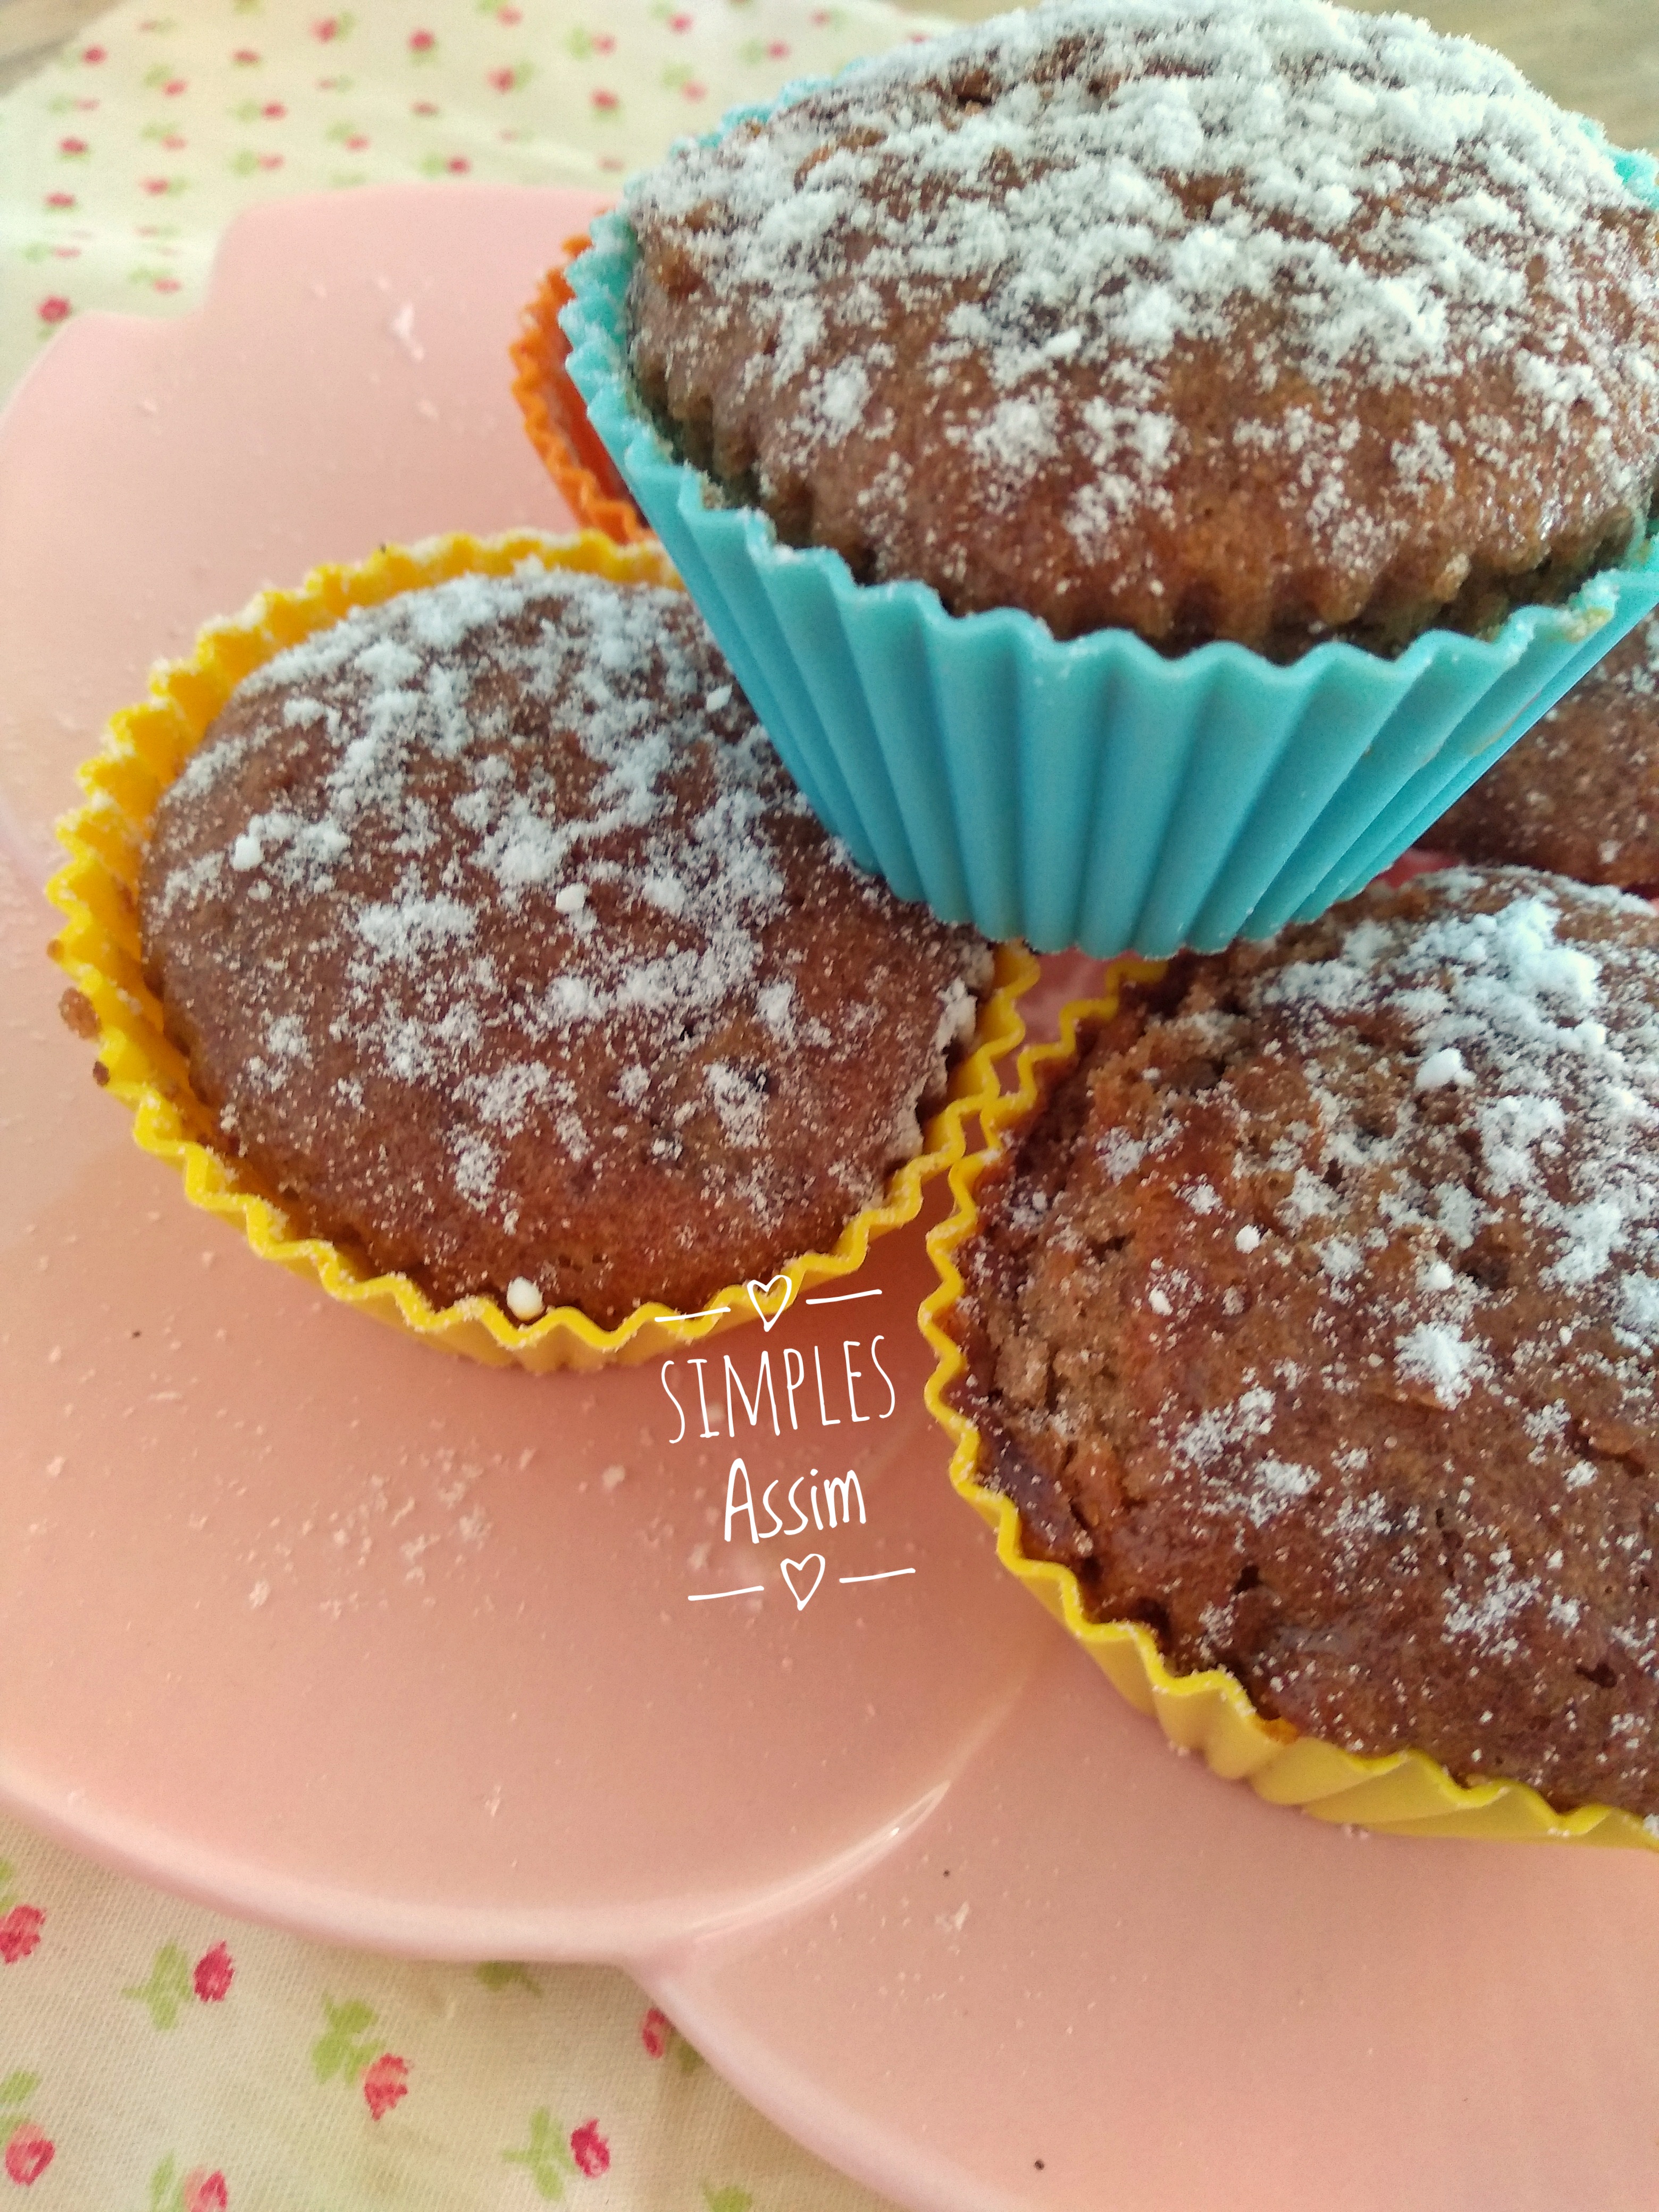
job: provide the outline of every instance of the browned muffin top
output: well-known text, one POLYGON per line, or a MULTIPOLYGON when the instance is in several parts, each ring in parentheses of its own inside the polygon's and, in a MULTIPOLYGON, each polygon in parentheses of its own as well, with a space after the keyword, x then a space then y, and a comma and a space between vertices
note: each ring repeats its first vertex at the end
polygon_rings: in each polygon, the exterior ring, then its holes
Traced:
POLYGON ((574 1302, 607 1326, 652 1297, 691 1311, 715 1291, 827 1244, 920 1143, 918 1111, 942 1094, 946 1053, 971 1028, 990 955, 971 930, 947 927, 860 872, 811 817, 684 594, 534 567, 505 580, 471 575, 363 611, 278 656, 241 684, 161 804, 141 885, 145 963, 217 1131, 318 1230, 417 1279, 438 1301, 487 1291, 527 1319, 542 1305, 574 1302))
POLYGON ((769 511, 787 542, 835 547, 860 580, 919 577, 956 613, 1006 605, 1039 615, 1060 637, 1117 624, 1171 648, 1218 636, 1286 655, 1332 630, 1387 648, 1434 619, 1477 628, 1520 598, 1553 594, 1629 538, 1659 472, 1659 224, 1595 137, 1488 50, 1399 15, 1363 16, 1304 0, 1071 0, 875 59, 708 146, 686 143, 630 188, 625 206, 641 246, 629 297, 633 368, 642 397, 694 463, 769 511))
POLYGON ((1522 1779, 1560 1804, 1602 1801, 1659 1817, 1659 918, 1644 903, 1522 870, 1453 872, 1368 894, 1270 942, 1176 963, 1150 994, 1134 995, 1054 1092, 1003 1179, 981 1184, 986 1224, 966 1254, 959 1330, 970 1363, 961 1400, 987 1437, 987 1476, 1020 1505, 1029 1552, 1074 1565, 1093 1615, 1150 1622, 1177 1670, 1227 1666, 1264 1713, 1367 1754, 1418 1746, 1463 1778, 1522 1779))
POLYGON ((1423 845, 1474 860, 1516 863, 1547 868, 1589 883, 1659 888, 1659 616, 1638 627, 1590 671, 1562 702, 1520 738, 1422 837, 1423 845))

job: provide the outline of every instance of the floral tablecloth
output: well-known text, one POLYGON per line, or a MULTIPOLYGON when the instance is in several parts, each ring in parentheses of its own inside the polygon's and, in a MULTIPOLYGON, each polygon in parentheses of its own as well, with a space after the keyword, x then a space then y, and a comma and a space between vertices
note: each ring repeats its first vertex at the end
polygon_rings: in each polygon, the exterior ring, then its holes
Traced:
MULTIPOLYGON (((621 2212, 854 2212, 878 2201, 811 2158, 745 2106, 622 1973, 601 1967, 423 1966, 328 1949, 168 1899, 0 1820, 0 2191, 68 2212, 468 2212, 561 2203, 621 2212)), ((133 0, 76 36, 52 66, 0 100, 0 396, 9 391, 58 327, 82 307, 168 313, 194 303, 225 223, 255 198, 365 183, 449 177, 601 186, 738 101, 918 34, 917 19, 862 0, 380 0, 330 11, 328 0, 133 0)))
POLYGON ((30 2203, 76 2212, 517 2212, 550 2203, 616 2212, 855 2212, 878 2201, 815 2161, 745 2106, 623 1973, 600 1967, 418 1965, 325 1948, 179 1903, 93 1868, 7 1822, 0 1827, 0 2203, 25 2189, 30 2203))
POLYGON ((185 0, 173 11, 137 0, 97 20, 67 46, 54 65, 0 100, 0 393, 7 392, 52 331, 78 308, 93 306, 142 312, 192 303, 226 222, 251 202, 283 193, 448 177, 603 188, 741 100, 767 98, 792 78, 830 72, 856 56, 927 34, 927 19, 860 0, 384 0, 328 13, 327 0, 185 0))

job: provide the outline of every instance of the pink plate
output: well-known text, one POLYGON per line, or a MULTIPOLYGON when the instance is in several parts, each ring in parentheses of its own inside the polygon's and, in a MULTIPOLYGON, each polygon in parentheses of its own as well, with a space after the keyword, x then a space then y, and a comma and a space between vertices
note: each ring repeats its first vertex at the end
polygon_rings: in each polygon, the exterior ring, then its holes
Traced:
POLYGON ((266 581, 436 531, 566 523, 514 418, 504 347, 546 259, 595 204, 580 195, 446 186, 283 203, 243 218, 224 246, 205 312, 174 323, 85 316, 59 336, 0 424, 0 1213, 2 1800, 41 1827, 138 1875, 317 1935, 438 1957, 611 1958, 630 1967, 744 2093, 830 2160, 913 2206, 1073 2208, 1073 2212, 1631 2210, 1659 2202, 1659 1899, 1651 1863, 1634 1855, 1353 1838, 1276 1809, 1175 1758, 994 1564, 980 1525, 949 1492, 913 1311, 932 1278, 916 1231, 886 1240, 845 1300, 718 1339, 701 1380, 690 1366, 536 1379, 466 1367, 335 1310, 192 1210, 89 1079, 89 1053, 58 1023, 40 885, 52 860, 50 829, 107 713, 142 690, 146 665, 266 581), (779 1506, 856 1468, 865 1519, 769 1537, 725 1516, 732 1455, 779 1506))

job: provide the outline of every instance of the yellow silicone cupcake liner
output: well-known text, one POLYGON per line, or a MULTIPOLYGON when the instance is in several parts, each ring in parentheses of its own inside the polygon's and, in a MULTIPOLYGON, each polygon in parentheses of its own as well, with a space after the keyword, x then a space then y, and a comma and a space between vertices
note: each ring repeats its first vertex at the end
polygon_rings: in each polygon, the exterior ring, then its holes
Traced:
POLYGON ((590 247, 591 239, 585 232, 565 241, 562 262, 548 271, 533 299, 524 310, 520 331, 508 349, 514 372, 512 387, 527 435, 556 488, 580 526, 598 529, 621 543, 638 543, 653 536, 622 476, 588 420, 586 405, 570 381, 566 367, 571 346, 557 319, 573 295, 564 271, 569 262, 590 247))
POLYGON ((262 592, 242 613, 204 629, 190 659, 157 667, 147 698, 113 717, 101 753, 79 772, 86 802, 58 826, 70 859, 47 888, 65 923, 52 950, 79 994, 68 1009, 99 1047, 100 1080, 132 1111, 137 1144, 179 1168, 189 1201, 237 1225, 257 1254, 317 1283, 330 1297, 446 1351, 494 1365, 514 1364, 533 1371, 642 1362, 794 1301, 805 1287, 848 1274, 862 1264, 872 1240, 916 1217, 925 1182, 964 1154, 964 1121, 999 1091, 998 1064, 1024 1035, 1015 1002, 1036 975, 1036 963, 1017 945, 999 948, 993 994, 981 1011, 974 1050, 955 1069, 946 1104, 927 1123, 921 1153, 894 1171, 883 1200, 848 1221, 832 1251, 797 1255, 764 1283, 728 1285, 693 1319, 651 1302, 607 1330, 568 1305, 522 1325, 483 1295, 436 1308, 410 1277, 377 1273, 348 1249, 302 1231, 279 1194, 212 1144, 212 1118, 191 1093, 185 1060, 164 1034, 161 1006, 143 976, 137 882, 155 807, 238 682, 276 654, 355 609, 469 572, 505 575, 527 562, 592 573, 619 582, 677 582, 654 542, 625 548, 592 531, 566 541, 524 532, 482 542, 463 534, 380 551, 360 564, 319 568, 295 590, 262 592))
POLYGON ((1550 1841, 1659 1850, 1659 1817, 1647 1821, 1620 1809, 1595 1804, 1561 1813, 1526 1784, 1493 1781, 1466 1785, 1420 1751, 1362 1757, 1258 1713, 1240 1681, 1222 1668, 1177 1675, 1166 1666, 1153 1632, 1138 1621, 1097 1621, 1086 1613, 1077 1578, 1068 1568, 1024 1555, 1018 1508, 980 1480, 981 1431, 950 1401, 951 1386, 965 1364, 949 1322, 964 1285, 954 1256, 980 1223, 975 1192, 982 1178, 1000 1165, 1051 1080, 1079 1056, 1080 1030, 1113 1018, 1123 981, 1154 980, 1164 965, 1127 959, 1111 964, 1100 998, 1071 1003, 1061 1012, 1058 1040, 1025 1048, 1018 1056, 1016 1086, 981 1111, 983 1148, 953 1165, 949 1177, 956 1210, 928 1234, 928 1249, 942 1280, 921 1309, 921 1326, 939 1359, 926 1391, 927 1407, 953 1439, 951 1480, 994 1531, 999 1559, 1085 1649, 1129 1703, 1157 1719, 1172 1746, 1200 1754, 1224 1779, 1243 1779, 1269 1802, 1297 1807, 1320 1819, 1385 1832, 1550 1841))

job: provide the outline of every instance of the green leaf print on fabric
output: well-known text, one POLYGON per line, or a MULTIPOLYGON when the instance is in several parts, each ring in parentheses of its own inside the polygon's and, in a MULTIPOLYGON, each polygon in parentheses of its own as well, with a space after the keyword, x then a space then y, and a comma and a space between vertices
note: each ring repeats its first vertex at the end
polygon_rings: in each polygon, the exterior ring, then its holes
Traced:
POLYGON ((56 2147, 51 2138, 29 2118, 27 2108, 42 2077, 27 2069, 17 2069, 0 2081, 0 2163, 9 2181, 23 2187, 33 2186, 54 2160, 56 2147))
POLYGON ((322 2001, 329 2027, 313 2046, 311 2056, 314 2075, 320 2083, 340 2075, 347 2083, 355 2083, 366 2071, 377 2055, 378 2038, 362 2041, 363 2032, 373 2027, 378 2017, 374 2008, 361 2001, 348 2001, 337 2005, 325 1994, 322 2001))
POLYGON ((123 1987, 121 1996, 144 2003, 149 2008, 154 2027, 163 2031, 175 2027, 182 2009, 192 2001, 194 1996, 190 1960, 180 1946, 170 1942, 157 1950, 148 1982, 123 1987))
POLYGON ((485 1987, 494 1990, 500 1990, 517 1984, 521 1985, 534 1996, 541 1997, 541 1986, 524 1965, 518 1963, 493 1961, 479 1963, 475 1969, 477 1978, 485 1987))
POLYGON ((165 2030, 175 2027, 182 2011, 194 2002, 217 2003, 226 1999, 234 1978, 234 1965, 226 1944, 222 1941, 210 1947, 192 1966, 185 1950, 176 1943, 168 1943, 157 1951, 148 1982, 123 1988, 122 1996, 147 2005, 155 2027, 165 2030))
POLYGON ((563 2123, 553 2118, 548 2107, 538 2108, 530 2116, 530 2142, 526 2148, 502 2151, 501 2162, 526 2166, 543 2201, 556 2202, 562 2199, 565 2179, 576 2178, 578 2166, 566 2143, 563 2123))
POLYGON ((649 2057, 659 2060, 664 2058, 671 2048, 674 2051, 681 2074, 690 2075, 703 2065, 700 2054, 659 2008, 652 2005, 640 2024, 640 2039, 649 2057))
POLYGON ((707 2212, 751 2212, 753 2199, 749 2192, 734 2185, 729 2185, 717 2191, 705 2181, 702 2185, 707 2212))
POLYGON ((337 2004, 326 1993, 322 1999, 328 2028, 312 2047, 311 2056, 314 2075, 320 2083, 338 2077, 346 2086, 359 2085, 370 2117, 377 2122, 398 2106, 409 2093, 410 2064, 402 2056, 380 2046, 379 2034, 369 2035, 379 2017, 373 2008, 357 1999, 337 2004))
POLYGON ((179 2174, 174 2157, 170 2153, 164 2157, 151 2175, 147 2212, 228 2212, 228 2193, 223 2172, 198 2166, 179 2174))

